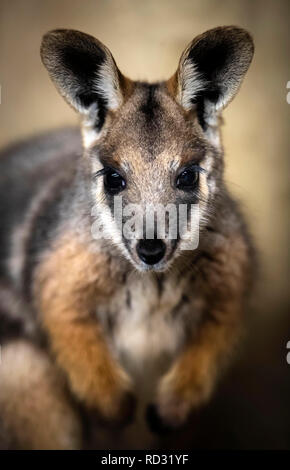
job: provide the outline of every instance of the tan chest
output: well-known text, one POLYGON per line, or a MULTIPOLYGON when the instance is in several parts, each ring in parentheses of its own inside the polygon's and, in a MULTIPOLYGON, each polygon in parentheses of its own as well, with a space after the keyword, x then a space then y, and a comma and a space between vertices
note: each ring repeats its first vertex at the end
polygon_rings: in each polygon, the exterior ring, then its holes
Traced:
POLYGON ((187 314, 183 312, 187 310, 190 316, 190 307, 184 299, 184 286, 178 284, 176 280, 164 278, 162 283, 156 281, 156 277, 142 276, 130 278, 111 300, 105 311, 101 313, 113 349, 121 362, 134 375, 140 374, 145 368, 153 374, 153 369, 160 371, 165 369, 183 343, 185 334, 184 320, 187 314))

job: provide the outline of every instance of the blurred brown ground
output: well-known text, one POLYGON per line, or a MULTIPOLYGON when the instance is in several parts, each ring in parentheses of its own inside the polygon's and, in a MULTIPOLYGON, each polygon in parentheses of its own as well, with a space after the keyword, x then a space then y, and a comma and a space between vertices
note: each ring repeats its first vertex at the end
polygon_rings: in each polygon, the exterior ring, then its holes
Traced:
POLYGON ((103 0, 45 0, 0 0, 0 72, 1 94, 0 117, 0 147, 24 137, 52 128, 78 122, 75 115, 57 94, 40 62, 39 51, 41 37, 46 31, 56 28, 75 28, 96 36, 110 48, 121 70, 131 78, 154 80, 168 77, 175 71, 181 51, 195 35, 217 25, 234 24, 244 27, 253 34, 256 47, 254 60, 240 93, 225 112, 224 142, 226 155, 226 179, 231 190, 242 202, 260 253, 261 272, 252 308, 249 335, 239 362, 226 379, 212 404, 196 417, 194 426, 162 441, 162 445, 207 447, 290 447, 290 367, 286 361, 286 344, 290 337, 289 298, 288 215, 289 211, 288 158, 289 147, 288 128, 290 106, 286 100, 286 83, 290 80, 289 59, 289 22, 290 2, 286 0, 103 0))

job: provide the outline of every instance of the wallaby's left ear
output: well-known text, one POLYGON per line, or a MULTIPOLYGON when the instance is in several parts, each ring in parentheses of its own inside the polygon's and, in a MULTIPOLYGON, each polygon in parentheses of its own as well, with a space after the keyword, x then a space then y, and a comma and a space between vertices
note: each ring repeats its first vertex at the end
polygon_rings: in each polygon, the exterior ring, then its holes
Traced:
POLYGON ((71 106, 79 112, 83 118, 85 144, 90 145, 100 132, 106 119, 107 111, 116 111, 121 105, 124 99, 124 95, 130 86, 130 81, 123 76, 117 67, 113 57, 108 48, 92 36, 73 30, 54 30, 44 35, 41 47, 41 58, 52 80, 61 94, 71 106))
POLYGON ((182 54, 177 72, 169 81, 170 88, 174 91, 177 100, 187 111, 196 107, 201 125, 205 128, 213 123, 217 113, 228 104, 237 92, 252 60, 254 49, 253 40, 248 32, 238 27, 227 26, 212 29, 195 38, 182 54))

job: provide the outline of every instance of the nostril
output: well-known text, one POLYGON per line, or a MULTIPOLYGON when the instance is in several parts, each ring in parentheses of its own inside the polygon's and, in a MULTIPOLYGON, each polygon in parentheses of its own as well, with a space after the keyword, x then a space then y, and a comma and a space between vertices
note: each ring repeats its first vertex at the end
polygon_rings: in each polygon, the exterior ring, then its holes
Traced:
POLYGON ((152 265, 158 263, 163 257, 165 253, 166 249, 166 245, 162 240, 156 239, 140 240, 137 245, 137 253, 141 260, 147 264, 152 265))

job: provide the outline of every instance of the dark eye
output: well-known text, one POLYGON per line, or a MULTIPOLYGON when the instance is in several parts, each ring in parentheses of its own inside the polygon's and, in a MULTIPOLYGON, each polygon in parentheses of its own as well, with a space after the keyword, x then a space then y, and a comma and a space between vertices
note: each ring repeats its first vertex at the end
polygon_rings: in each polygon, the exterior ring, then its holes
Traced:
POLYGON ((126 182, 122 176, 115 170, 113 169, 109 169, 104 176, 104 185, 108 193, 112 194, 116 194, 121 191, 126 187, 126 182))
POLYGON ((199 179, 199 172, 194 169, 190 168, 182 171, 177 178, 176 183, 176 188, 186 191, 194 190, 198 183, 199 179))

